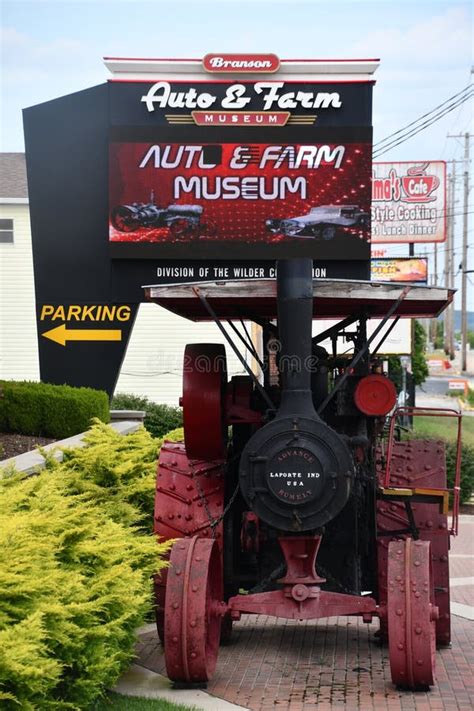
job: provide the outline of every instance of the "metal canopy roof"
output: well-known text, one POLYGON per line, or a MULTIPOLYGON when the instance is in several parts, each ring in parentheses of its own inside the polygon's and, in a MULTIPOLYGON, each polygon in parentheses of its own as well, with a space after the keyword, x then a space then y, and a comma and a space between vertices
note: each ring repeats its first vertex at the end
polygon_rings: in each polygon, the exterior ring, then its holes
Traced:
MULTIPOLYGON (((181 80, 186 79, 192 80, 203 79, 210 82, 235 80, 239 70, 233 70, 228 72, 210 73, 204 70, 202 59, 176 58, 134 58, 104 57, 104 64, 112 75, 111 81, 153 81, 157 79, 181 80)), ((355 59, 282 59, 277 71, 270 74, 258 72, 245 74, 245 80, 285 81, 300 80, 316 81, 323 79, 334 81, 373 81, 373 75, 379 64, 379 59, 367 58, 355 59)))
MULTIPOLYGON (((455 291, 448 288, 376 282, 328 279, 313 281, 313 314, 315 319, 343 318, 351 314, 363 312, 370 318, 383 318, 408 286, 407 292, 393 315, 405 318, 429 318, 438 316, 453 299, 455 291)), ((146 299, 190 320, 201 321, 212 320, 198 295, 204 296, 218 317, 225 319, 275 319, 277 315, 276 280, 272 279, 221 281, 180 284, 144 286, 146 299)))

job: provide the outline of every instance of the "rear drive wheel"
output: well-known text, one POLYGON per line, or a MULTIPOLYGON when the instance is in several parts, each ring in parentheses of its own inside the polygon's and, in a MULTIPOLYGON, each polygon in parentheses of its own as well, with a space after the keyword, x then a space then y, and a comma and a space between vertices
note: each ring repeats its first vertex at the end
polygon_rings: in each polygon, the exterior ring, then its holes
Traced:
POLYGON ((140 225, 133 210, 126 206, 120 206, 113 209, 111 215, 111 220, 113 227, 119 231, 127 233, 135 231, 139 228, 140 225))
POLYGON ((186 452, 190 459, 216 460, 225 458, 227 438, 227 426, 225 420, 225 391, 227 375, 225 346, 219 344, 188 344, 185 349, 183 373, 183 418, 186 452))

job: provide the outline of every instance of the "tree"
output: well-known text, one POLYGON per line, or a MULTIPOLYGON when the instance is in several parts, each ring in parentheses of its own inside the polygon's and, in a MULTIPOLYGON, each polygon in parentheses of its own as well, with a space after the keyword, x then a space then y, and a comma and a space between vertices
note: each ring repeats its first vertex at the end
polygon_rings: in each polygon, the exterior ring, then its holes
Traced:
MULTIPOLYGON (((426 379, 429 373, 425 355, 427 338, 424 330, 421 324, 415 320, 414 325, 414 337, 412 345, 411 362, 412 375, 415 385, 421 385, 426 379)), ((398 392, 400 392, 402 385, 402 366, 399 356, 389 356, 388 361, 388 374, 390 378, 394 383, 398 392)))
POLYGON ((399 356, 393 355, 388 357, 388 375, 389 377, 395 385, 398 394, 401 390, 402 386, 402 368, 399 356))
POLYGON ((425 356, 426 348, 426 334, 421 324, 415 319, 414 326, 414 334, 412 346, 412 372, 415 384, 416 385, 421 385, 426 379, 429 373, 428 367, 425 356))
POLYGON ((436 350, 443 349, 444 345, 444 321, 441 319, 437 319, 437 326, 436 335, 434 343, 434 347, 436 350))

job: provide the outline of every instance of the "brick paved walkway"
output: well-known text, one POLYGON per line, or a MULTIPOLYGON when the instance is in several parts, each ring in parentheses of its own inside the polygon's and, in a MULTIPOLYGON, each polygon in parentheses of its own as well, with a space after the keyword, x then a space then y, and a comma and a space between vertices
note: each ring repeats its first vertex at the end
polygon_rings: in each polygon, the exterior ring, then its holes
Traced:
MULTIPOLYGON (((474 707, 474 621, 453 615, 453 642, 451 648, 437 651, 437 686, 428 693, 399 692, 391 683, 387 648, 379 646, 374 637, 378 622, 368 625, 356 618, 332 618, 315 622, 298 622, 279 620, 263 616, 245 616, 234 628, 232 644, 221 648, 216 672, 208 688, 208 693, 255 711, 368 711, 472 711, 474 707)), ((461 579, 474 576, 474 517, 462 516, 461 536, 453 541, 452 576, 457 582, 452 589, 452 599, 464 606, 474 606, 472 584, 463 584, 461 579)), ((138 648, 138 664, 161 674, 165 673, 164 654, 153 630, 142 635, 138 648)))
POLYGON ((450 579, 453 584, 451 588, 451 601, 467 605, 472 606, 474 611, 474 585, 471 583, 474 576, 474 516, 463 515, 460 520, 460 535, 452 540, 451 544, 450 559, 450 579), (463 579, 467 580, 463 585, 463 579))
MULTIPOLYGON (((474 682, 472 675, 474 660, 474 623, 454 616, 454 634, 452 648, 437 651, 437 686, 429 693, 398 692, 391 684, 387 648, 381 648, 372 638, 378 624, 366 625, 357 619, 333 618, 315 623, 288 622, 262 616, 246 616, 235 628, 232 644, 221 648, 216 672, 208 688, 209 693, 256 711, 307 711, 316 709, 320 711, 397 710, 430 711, 435 709, 449 711, 471 711, 474 707, 474 682)), ((154 632, 142 636, 138 664, 157 672, 165 674, 164 658, 154 632)))

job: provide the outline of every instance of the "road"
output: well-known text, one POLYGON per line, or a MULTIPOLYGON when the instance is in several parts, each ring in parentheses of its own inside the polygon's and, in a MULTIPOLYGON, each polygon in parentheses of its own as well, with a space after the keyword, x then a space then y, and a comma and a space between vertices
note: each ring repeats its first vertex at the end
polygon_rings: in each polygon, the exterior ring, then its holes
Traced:
MULTIPOLYGON (((421 407, 439 407, 459 409, 459 401, 455 398, 448 396, 448 381, 454 379, 459 379, 462 377, 452 374, 429 376, 422 386, 416 387, 416 406, 421 407)), ((474 378, 470 375, 462 378, 468 380, 470 387, 474 390, 474 378)), ((463 414, 469 416, 474 416, 474 412, 467 410, 463 410, 463 414)))
POLYGON ((448 381, 452 379, 458 379, 458 376, 447 375, 445 376, 431 376, 425 381, 421 387, 417 387, 417 394, 423 394, 431 396, 446 395, 448 388, 448 381))

